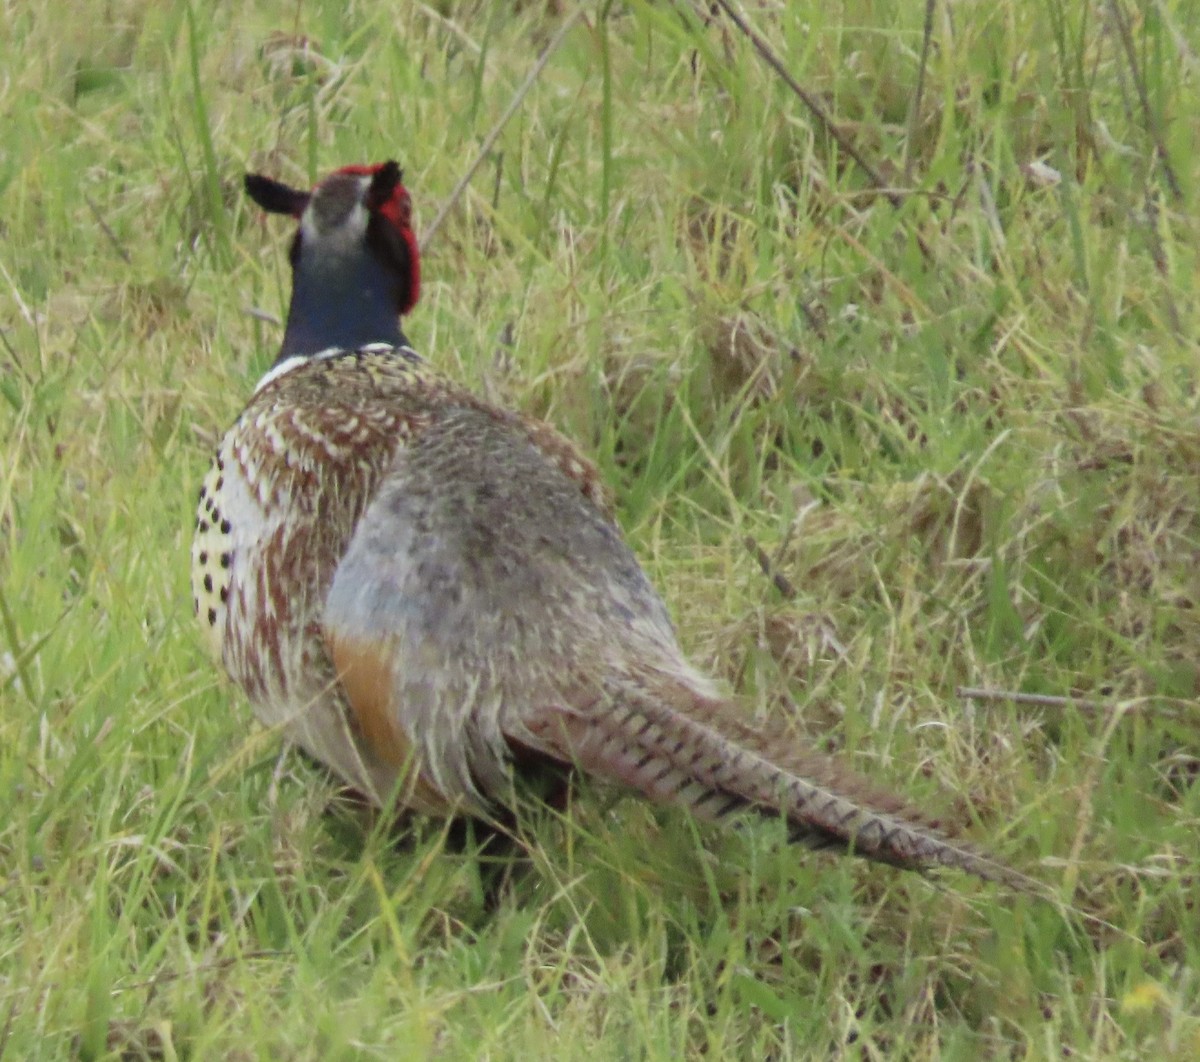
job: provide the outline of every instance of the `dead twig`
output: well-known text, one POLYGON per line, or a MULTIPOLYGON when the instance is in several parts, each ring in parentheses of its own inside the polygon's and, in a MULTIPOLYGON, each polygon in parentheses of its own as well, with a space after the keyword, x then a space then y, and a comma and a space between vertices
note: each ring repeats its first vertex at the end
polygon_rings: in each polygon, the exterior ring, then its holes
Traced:
MULTIPOLYGON (((762 35, 753 27, 742 13, 735 10, 728 0, 715 0, 717 4, 752 43, 759 53, 804 105, 839 146, 861 169, 877 194, 882 196, 897 210, 902 207, 909 193, 892 188, 876 167, 862 154, 849 136, 825 109, 815 95, 806 90, 788 71, 782 60, 762 35)), ((918 249, 927 262, 935 262, 935 256, 929 243, 922 234, 914 229, 912 235, 918 249)))
POLYGON ((782 60, 767 41, 728 0, 716 0, 718 5, 751 42, 762 57, 780 77, 845 153, 853 159, 866 175, 876 189, 896 208, 901 207, 905 199, 900 193, 888 187, 888 183, 874 166, 858 149, 852 140, 825 109, 816 96, 804 88, 790 73, 782 60))
POLYGON ((583 16, 585 9, 581 6, 568 16, 545 47, 504 111, 488 133, 474 159, 447 198, 443 202, 433 220, 421 235, 420 246, 423 251, 431 241, 448 214, 455 206, 478 169, 493 147, 507 123, 517 111, 549 60, 559 47, 569 32, 583 16))
POLYGON ((998 702, 1005 701, 1013 703, 1048 707, 1073 708, 1088 711, 1110 712, 1122 707, 1116 702, 1106 702, 1083 698, 1055 695, 1029 693, 960 686, 956 690, 957 696, 970 700, 998 702))
POLYGON ((765 576, 769 578, 775 587, 786 600, 794 600, 798 594, 792 583, 778 569, 775 564, 752 535, 747 535, 743 540, 744 546, 756 560, 765 576))
POLYGON ((255 319, 276 326, 280 326, 284 323, 278 316, 260 308, 253 306, 244 306, 242 312, 255 319))
POLYGON ((934 16, 937 0, 926 0, 922 45, 918 69, 917 80, 912 106, 910 112, 905 146, 904 175, 906 185, 912 183, 913 147, 920 121, 920 113, 923 102, 929 56, 931 48, 934 16))
POLYGON ((183 971, 166 971, 159 973, 148 979, 114 986, 114 993, 126 992, 144 988, 155 990, 160 986, 185 977, 191 979, 201 972, 226 970, 242 962, 282 957, 288 953, 279 949, 259 949, 245 952, 239 955, 207 959, 195 966, 183 971))
POLYGON ((1169 157, 1164 138, 1151 106, 1145 80, 1138 63, 1135 45, 1127 16, 1119 0, 1108 0, 1107 5, 1121 41, 1137 93, 1145 124, 1174 201, 1179 204, 1183 198, 1182 189, 1169 157))
POLYGON ((1169 259, 1167 253, 1163 234, 1160 230, 1160 224, 1165 224, 1163 213, 1159 208, 1159 197, 1149 185, 1145 190, 1145 207, 1146 229, 1149 235, 1152 257, 1156 271, 1163 283, 1162 290, 1169 323, 1175 339, 1180 342, 1186 342, 1185 330, 1174 298, 1169 259))
POLYGON ((457 22, 442 14, 429 4, 419 2, 415 6, 424 16, 449 32, 477 57, 482 55, 482 48, 457 22))
POLYGON ((84 191, 82 198, 88 207, 101 230, 125 264, 132 264, 131 256, 125 247, 120 242, 118 238, 90 196, 84 191))

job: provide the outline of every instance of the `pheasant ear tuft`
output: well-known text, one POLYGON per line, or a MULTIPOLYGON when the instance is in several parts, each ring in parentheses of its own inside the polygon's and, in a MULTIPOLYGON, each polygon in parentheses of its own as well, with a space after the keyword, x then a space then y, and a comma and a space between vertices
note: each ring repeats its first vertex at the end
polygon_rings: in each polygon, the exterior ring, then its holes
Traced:
POLYGON ((247 173, 245 177, 244 186, 247 193, 259 206, 269 213, 285 214, 297 218, 302 215, 311 197, 312 193, 294 188, 263 175, 247 173))
POLYGON ((367 194, 366 200, 371 209, 379 209, 392 198, 393 194, 402 181, 402 170, 396 161, 390 160, 378 166, 374 173, 367 194))

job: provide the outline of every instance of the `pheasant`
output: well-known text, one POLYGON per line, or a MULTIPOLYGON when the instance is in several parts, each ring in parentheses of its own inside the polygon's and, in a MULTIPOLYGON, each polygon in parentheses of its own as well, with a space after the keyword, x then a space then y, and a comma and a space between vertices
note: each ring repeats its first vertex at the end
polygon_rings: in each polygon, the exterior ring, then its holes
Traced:
POLYGON ((550 425, 487 403, 435 371, 408 345, 399 321, 419 299, 420 267, 409 198, 397 163, 341 168, 308 192, 259 175, 246 175, 246 192, 263 210, 297 219, 290 255, 293 289, 281 351, 217 449, 200 492, 192 559, 193 604, 209 647, 266 725, 278 729, 377 805, 496 822, 515 807, 521 776, 539 769, 575 770, 715 820, 747 812, 786 818, 792 838, 907 868, 949 867, 1018 886, 1031 880, 952 836, 935 819, 798 743, 781 725, 750 725, 739 706, 685 658, 664 605, 621 535, 595 466, 550 425))

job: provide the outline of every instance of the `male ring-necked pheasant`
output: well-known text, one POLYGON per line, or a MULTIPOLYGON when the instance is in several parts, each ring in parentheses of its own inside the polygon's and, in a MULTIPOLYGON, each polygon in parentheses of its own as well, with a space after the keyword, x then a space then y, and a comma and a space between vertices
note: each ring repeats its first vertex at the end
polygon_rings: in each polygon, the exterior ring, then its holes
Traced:
POLYGON ((786 817, 795 837, 905 867, 953 866, 981 877, 1019 883, 1029 880, 942 832, 934 820, 817 754, 803 751, 782 728, 749 726, 739 707, 684 658, 665 608, 614 523, 594 466, 565 438, 542 422, 488 404, 432 370, 409 346, 398 323, 419 297, 419 259, 408 196, 396 162, 339 169, 309 193, 251 174, 245 188, 261 208, 299 220, 290 253, 294 285, 282 349, 241 415, 221 441, 201 491, 192 559, 194 605, 212 649, 266 725, 275 726, 378 805, 390 801, 429 813, 493 818, 514 805, 514 774, 543 764, 576 769, 714 819, 745 810, 786 817))

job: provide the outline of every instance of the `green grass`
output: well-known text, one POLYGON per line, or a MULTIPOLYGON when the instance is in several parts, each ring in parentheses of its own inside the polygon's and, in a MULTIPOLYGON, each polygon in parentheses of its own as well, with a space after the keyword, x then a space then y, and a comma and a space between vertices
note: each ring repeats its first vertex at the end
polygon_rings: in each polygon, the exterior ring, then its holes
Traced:
POLYGON ((948 875, 935 881, 781 846, 770 827, 727 838, 606 793, 584 793, 567 822, 543 815, 530 824, 535 858, 486 909, 487 867, 425 822, 402 844, 336 801, 330 781, 263 732, 203 655, 190 613, 187 566, 194 497, 211 447, 274 354, 280 331, 245 311, 285 309, 287 226, 263 220, 238 192, 247 167, 303 183, 340 164, 398 156, 427 223, 560 21, 546 4, 188 4, 43 2, 0 9, 0 1056, 32 1058, 1195 1058, 1200 1052, 1200 407, 1198 8, 1184 0, 938 4, 918 108, 924 11, 910 2, 750 5, 756 25, 904 199, 891 206, 724 19, 703 23, 688 4, 618 3, 570 33, 425 255, 425 291, 408 333, 452 377, 557 424, 598 457, 633 546, 674 610, 685 646, 762 714, 787 713, 806 739, 960 818, 975 836, 1114 928, 948 875), (1102 705, 1045 707, 964 700, 959 685, 1088 698, 1102 705), (796 593, 781 596, 744 545, 752 535, 796 593))

